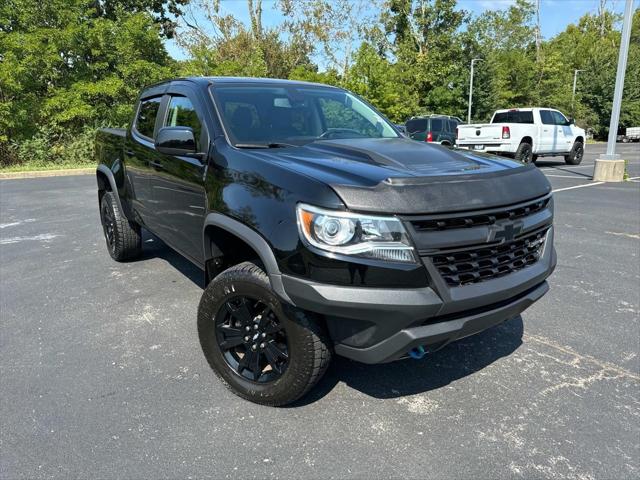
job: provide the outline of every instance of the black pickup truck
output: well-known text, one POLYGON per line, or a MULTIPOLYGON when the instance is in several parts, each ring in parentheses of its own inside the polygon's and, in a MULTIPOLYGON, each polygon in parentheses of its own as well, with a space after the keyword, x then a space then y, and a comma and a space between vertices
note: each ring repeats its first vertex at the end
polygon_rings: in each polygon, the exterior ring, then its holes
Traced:
POLYGON ((239 396, 266 405, 285 405, 301 397, 322 377, 333 353, 366 363, 382 363, 408 357, 419 358, 452 342, 517 316, 549 290, 546 280, 557 264, 553 243, 553 202, 549 183, 536 167, 497 157, 413 141, 402 136, 394 125, 361 98, 342 89, 318 84, 278 80, 241 78, 182 78, 150 86, 140 94, 129 130, 103 129, 97 134, 97 178, 100 213, 109 253, 118 262, 140 255, 142 227, 203 269, 205 289, 198 310, 197 328, 204 355, 217 375, 239 396))

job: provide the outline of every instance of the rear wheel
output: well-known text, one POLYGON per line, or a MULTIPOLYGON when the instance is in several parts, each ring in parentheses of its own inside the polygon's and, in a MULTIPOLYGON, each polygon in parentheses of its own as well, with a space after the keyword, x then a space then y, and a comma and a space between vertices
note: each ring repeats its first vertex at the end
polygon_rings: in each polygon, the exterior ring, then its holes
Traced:
POLYGON ((581 163, 584 153, 584 147, 582 142, 576 141, 573 145, 571 150, 569 154, 564 156, 566 163, 570 165, 577 165, 581 163))
POLYGON ((107 190, 103 195, 100 204, 100 213, 103 230, 109 253, 114 260, 119 261, 123 261, 132 259, 140 255, 142 248, 141 233, 140 226, 128 220, 120 209, 119 205, 113 192, 107 190))
POLYGON ((253 263, 245 262, 228 269, 216 277, 205 289, 198 310, 198 332, 204 355, 214 371, 227 387, 239 396, 256 403, 273 406, 285 405, 298 399, 314 386, 323 375, 330 361, 331 353, 323 326, 312 314, 283 306, 272 290, 267 275, 253 263))
POLYGON ((514 156, 516 160, 527 164, 533 162, 533 157, 532 146, 528 143, 523 142, 519 146, 514 156))

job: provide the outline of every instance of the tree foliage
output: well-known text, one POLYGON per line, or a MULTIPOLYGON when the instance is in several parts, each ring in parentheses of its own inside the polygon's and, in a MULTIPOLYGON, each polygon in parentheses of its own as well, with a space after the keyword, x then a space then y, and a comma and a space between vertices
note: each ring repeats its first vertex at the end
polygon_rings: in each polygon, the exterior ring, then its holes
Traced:
POLYGON ((163 41, 162 5, 175 8, 179 1, 162 2, 146 0, 137 4, 139 8, 132 8, 132 2, 123 1, 53 0, 38 2, 31 0, 10 0, 0 5, 0 142, 6 144, 2 151, 7 153, 6 142, 18 144, 34 137, 45 139, 45 144, 70 142, 88 126, 113 125, 124 125, 131 115, 131 107, 141 88, 145 85, 172 76, 176 70, 176 64, 167 54, 163 41))
MULTIPOLYGON (((466 117, 470 61, 479 57, 474 77, 473 120, 486 121, 495 109, 539 105, 559 108, 601 138, 606 136, 613 94, 620 38, 620 17, 604 9, 586 15, 554 37, 536 44, 535 6, 532 0, 516 0, 506 8, 473 15, 459 8, 456 0, 280 0, 263 4, 263 0, 244 0, 249 19, 246 23, 227 13, 220 0, 5 0, 0 3, 0 161, 6 163, 10 153, 22 158, 31 147, 51 159, 68 157, 79 141, 90 137, 92 127, 126 125, 134 101, 141 87, 176 75, 227 75, 290 78, 345 86, 366 98, 397 123, 417 114, 438 113, 466 117), (189 58, 178 62, 167 55, 165 40, 174 36, 189 58), (263 24, 264 8, 275 8, 281 19, 277 24, 263 24), (575 102, 572 98, 574 70, 579 70, 575 102)), ((640 10, 635 10, 620 123, 622 127, 640 125, 640 10)))

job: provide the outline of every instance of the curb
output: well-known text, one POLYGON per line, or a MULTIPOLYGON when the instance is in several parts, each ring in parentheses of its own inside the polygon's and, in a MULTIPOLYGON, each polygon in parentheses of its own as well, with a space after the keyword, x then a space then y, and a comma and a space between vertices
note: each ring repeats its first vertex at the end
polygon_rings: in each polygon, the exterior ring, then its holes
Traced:
POLYGON ((0 172, 0 179, 12 179, 31 178, 76 175, 84 175, 95 174, 96 170, 94 166, 93 168, 66 169, 54 170, 18 171, 20 172, 0 172))

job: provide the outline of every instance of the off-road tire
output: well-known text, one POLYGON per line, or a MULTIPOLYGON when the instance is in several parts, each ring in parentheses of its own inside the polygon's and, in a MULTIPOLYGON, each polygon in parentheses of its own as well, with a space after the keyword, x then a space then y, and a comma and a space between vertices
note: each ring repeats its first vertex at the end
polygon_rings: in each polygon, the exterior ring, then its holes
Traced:
POLYGON ((227 269, 217 276, 205 289, 198 308, 198 333, 203 352, 209 364, 216 374, 229 389, 238 396, 256 403, 271 406, 282 406, 296 401, 308 392, 323 376, 330 362, 332 353, 324 325, 315 315, 281 303, 271 288, 268 277, 263 270, 253 263, 245 262, 227 269), (216 334, 216 316, 228 300, 239 296, 244 296, 258 300, 271 308, 286 332, 289 358, 287 367, 279 378, 267 383, 260 383, 249 380, 232 368, 226 360, 216 334))
POLYGON ((533 160, 533 156, 532 147, 530 143, 522 142, 518 147, 514 156, 515 160, 519 161, 523 163, 531 163, 533 160))
POLYGON ((573 145, 569 155, 565 155, 564 157, 566 164, 571 165, 579 165, 583 159, 584 153, 584 146, 582 142, 576 141, 573 145))
POLYGON ((114 193, 110 191, 105 191, 101 199, 100 206, 100 215, 108 251, 113 259, 120 262, 133 259, 139 256, 142 250, 142 243, 140 226, 129 221, 120 209, 114 193), (109 224, 112 229, 112 241, 109 237, 109 224))

